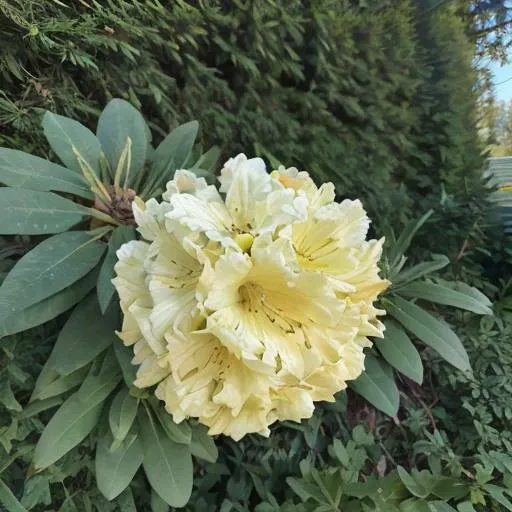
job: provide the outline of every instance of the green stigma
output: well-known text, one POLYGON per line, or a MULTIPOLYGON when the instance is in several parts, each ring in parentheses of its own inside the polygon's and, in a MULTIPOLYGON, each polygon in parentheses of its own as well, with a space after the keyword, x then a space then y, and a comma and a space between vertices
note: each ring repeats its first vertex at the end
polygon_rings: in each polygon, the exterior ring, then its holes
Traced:
POLYGON ((254 236, 248 233, 242 233, 235 236, 235 241, 240 248, 241 248, 243 252, 248 253, 250 250, 254 241, 254 236))

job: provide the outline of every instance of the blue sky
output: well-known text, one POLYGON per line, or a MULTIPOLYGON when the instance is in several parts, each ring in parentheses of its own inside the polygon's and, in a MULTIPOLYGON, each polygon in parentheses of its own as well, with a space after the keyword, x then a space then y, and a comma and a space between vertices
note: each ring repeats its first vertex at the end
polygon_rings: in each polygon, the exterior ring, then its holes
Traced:
MULTIPOLYGON (((512 62, 510 62, 504 66, 500 66, 499 63, 491 62, 490 68, 493 73, 493 81, 495 85, 495 94, 497 99, 507 101, 512 99, 512 62), (509 80, 506 82, 504 81, 509 80)), ((512 60, 512 58, 508 60, 512 60)))

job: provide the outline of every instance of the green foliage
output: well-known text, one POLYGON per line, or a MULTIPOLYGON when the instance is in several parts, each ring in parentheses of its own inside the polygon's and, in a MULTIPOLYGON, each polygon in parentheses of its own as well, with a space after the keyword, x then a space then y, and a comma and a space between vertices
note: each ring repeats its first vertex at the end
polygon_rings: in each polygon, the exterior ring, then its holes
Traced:
MULTIPOLYGON (((407 0, 371 2, 293 1, 284 6, 277 2, 259 1, 145 3, 137 1, 69 3, 3 0, 0 4, 2 54, 0 68, 5 84, 0 103, 0 119, 5 128, 0 135, 0 145, 26 148, 40 155, 49 153, 37 130, 41 110, 49 110, 94 126, 100 110, 113 97, 125 98, 149 118, 157 140, 180 122, 201 118, 201 139, 205 145, 220 144, 225 158, 244 150, 312 172, 320 181, 332 180, 343 197, 364 197, 372 218, 403 222, 411 216, 418 201, 430 207, 432 193, 439 194, 441 178, 454 193, 464 196, 480 172, 482 161, 474 116, 472 48, 458 13, 450 8, 428 11, 407 0)), ((69 136, 89 140, 87 157, 97 161, 97 142, 75 125, 60 126, 60 118, 55 115, 45 121, 46 131, 54 129, 52 148, 65 164, 77 168, 74 156, 61 147, 69 136)), ((120 152, 116 142, 111 141, 112 159, 120 152)), ((143 144, 143 130, 138 143, 143 144)))
POLYGON ((410 1, 348 2, 294 0, 285 4, 268 0, 187 2, 0 0, 0 76, 0 145, 12 148, 0 150, 0 200, 5 204, 0 243, 0 272, 7 285, 0 287, 0 327, 2 362, 0 370, 0 503, 9 510, 162 511, 186 503, 185 511, 286 511, 329 510, 470 511, 509 510, 511 481, 510 381, 510 291, 495 278, 504 270, 501 253, 486 227, 487 195, 480 178, 483 159, 476 127, 473 54, 458 5, 435 9, 410 1), (374 230, 387 236, 385 273, 393 284, 381 301, 388 312, 386 337, 370 351, 365 374, 331 404, 320 404, 310 421, 274 425, 270 439, 250 436, 238 443, 208 436, 204 427, 191 422, 179 425, 142 391, 130 388, 135 376, 130 354, 111 334, 119 326, 111 279, 117 246, 135 236, 122 212, 106 209, 104 184, 133 189, 145 198, 159 194, 166 180, 181 166, 210 178, 221 153, 224 158, 243 151, 310 171, 318 181, 333 180, 340 197, 360 197, 375 221, 374 230), (40 252, 48 264, 36 270, 32 252, 40 252), (487 294, 497 299, 493 318, 487 294), (418 221, 418 212, 433 209, 418 221), (27 215, 36 209, 38 222, 27 215), (49 205, 54 213, 42 219, 49 205))

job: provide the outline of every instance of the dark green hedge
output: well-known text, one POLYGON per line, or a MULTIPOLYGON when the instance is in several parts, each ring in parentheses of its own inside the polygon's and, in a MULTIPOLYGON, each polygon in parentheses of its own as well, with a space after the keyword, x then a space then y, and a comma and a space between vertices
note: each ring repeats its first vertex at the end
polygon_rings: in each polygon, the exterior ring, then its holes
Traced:
POLYGON ((362 196, 373 216, 393 222, 409 217, 439 198, 440 176, 451 191, 460 192, 480 171, 482 163, 475 122, 474 75, 471 69, 473 49, 464 36, 464 25, 450 8, 431 10, 412 1, 254 0, 167 0, 0 0, 0 144, 45 154, 47 149, 37 128, 41 109, 49 109, 94 125, 98 112, 111 97, 124 97, 142 109, 157 135, 180 122, 196 117, 201 122, 204 144, 220 144, 225 156, 241 151, 255 153, 314 172, 317 178, 333 180, 341 196, 362 196))

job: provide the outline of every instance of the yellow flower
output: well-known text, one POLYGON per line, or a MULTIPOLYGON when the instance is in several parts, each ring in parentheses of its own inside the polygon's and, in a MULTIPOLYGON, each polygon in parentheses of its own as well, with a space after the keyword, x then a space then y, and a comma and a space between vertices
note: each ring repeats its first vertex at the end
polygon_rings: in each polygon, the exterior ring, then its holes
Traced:
POLYGON ((270 434, 269 427, 275 420, 299 420, 312 416, 315 401, 333 401, 335 393, 345 388, 347 381, 358 377, 364 367, 364 348, 372 345, 367 336, 382 336, 383 326, 376 317, 385 313, 372 305, 380 292, 389 284, 378 276, 383 240, 366 240, 370 222, 359 200, 336 203, 333 184, 317 187, 307 173, 282 167, 268 175, 262 160, 239 155, 229 160, 221 171, 219 190, 187 171, 177 171, 161 201, 134 201, 133 212, 143 241, 129 242, 118 251, 117 276, 113 281, 119 293, 124 319, 120 338, 135 349, 133 363, 139 365, 135 385, 146 388, 157 384, 156 394, 177 423, 193 416, 210 428, 210 434, 226 434, 238 440, 248 433, 270 434))

